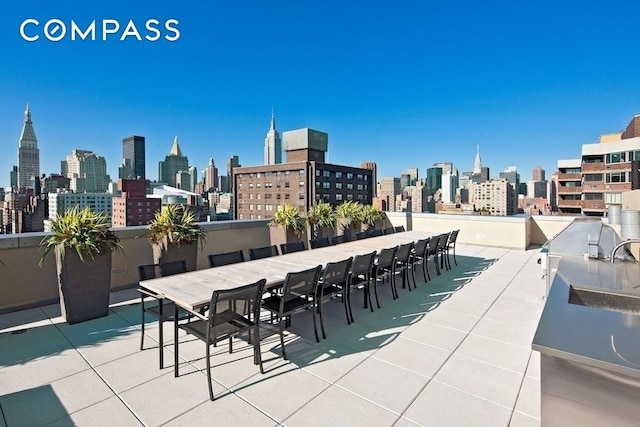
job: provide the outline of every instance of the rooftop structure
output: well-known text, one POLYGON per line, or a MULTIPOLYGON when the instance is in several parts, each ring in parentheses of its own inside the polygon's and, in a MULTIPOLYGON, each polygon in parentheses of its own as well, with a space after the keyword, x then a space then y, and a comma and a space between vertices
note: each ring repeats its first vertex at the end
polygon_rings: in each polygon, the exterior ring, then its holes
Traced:
POLYGON ((168 186, 176 187, 176 174, 180 171, 186 171, 189 169, 188 158, 182 154, 182 151, 179 145, 178 137, 175 135, 171 149, 168 155, 166 156, 164 161, 160 161, 158 165, 158 181, 170 185, 168 186))
POLYGON ((270 127, 265 138, 264 153, 264 164, 269 165, 282 163, 282 142, 279 133, 276 128, 274 112, 272 110, 272 114, 270 123, 270 127))
POLYGON ((21 133, 19 138, 18 159, 18 164, 17 187, 25 187, 29 186, 31 177, 40 177, 40 163, 38 143, 33 126, 31 111, 28 103, 24 115, 24 121, 21 133))

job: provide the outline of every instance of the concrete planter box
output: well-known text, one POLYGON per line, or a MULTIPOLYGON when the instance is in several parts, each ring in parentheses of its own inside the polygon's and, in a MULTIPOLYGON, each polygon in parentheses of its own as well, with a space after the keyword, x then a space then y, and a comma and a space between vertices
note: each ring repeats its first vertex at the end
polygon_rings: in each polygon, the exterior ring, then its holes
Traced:
POLYGON ((306 232, 299 237, 293 231, 289 229, 284 229, 281 227, 270 227, 270 239, 271 245, 275 245, 280 246, 280 244, 289 243, 295 242, 306 241, 306 232))
POLYGON ((186 271, 195 271, 197 268, 198 242, 182 243, 178 245, 168 242, 166 236, 162 241, 156 244, 152 244, 153 254, 153 259, 155 264, 162 263, 183 260, 186 262, 186 271))
POLYGON ((109 301, 112 259, 110 251, 106 251, 92 258, 85 254, 85 263, 81 260, 75 250, 66 248, 64 260, 56 247, 55 252, 60 300, 61 314, 68 324, 72 324, 106 316, 109 311, 109 301))

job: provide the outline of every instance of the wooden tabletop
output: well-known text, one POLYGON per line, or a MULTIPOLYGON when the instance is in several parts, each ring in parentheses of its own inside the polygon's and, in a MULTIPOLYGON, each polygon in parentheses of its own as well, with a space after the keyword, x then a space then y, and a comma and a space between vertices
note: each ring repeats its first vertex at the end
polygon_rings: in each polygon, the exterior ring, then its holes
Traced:
POLYGON ((142 285, 146 288, 159 294, 187 310, 194 311, 209 304, 213 291, 233 288, 255 282, 263 278, 267 281, 266 288, 280 286, 283 282, 288 272, 300 271, 320 265, 324 266, 329 262, 340 261, 352 256, 364 254, 430 237, 439 233, 416 231, 407 231, 354 241, 336 245, 234 264, 200 270, 143 281, 142 285))

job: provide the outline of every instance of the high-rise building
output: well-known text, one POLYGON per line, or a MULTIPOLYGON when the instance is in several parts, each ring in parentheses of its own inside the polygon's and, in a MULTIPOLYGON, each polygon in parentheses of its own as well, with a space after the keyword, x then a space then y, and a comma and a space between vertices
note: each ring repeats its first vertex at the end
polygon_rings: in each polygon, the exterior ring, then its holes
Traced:
POLYGON ((498 175, 499 177, 507 180, 512 187, 516 195, 513 201, 514 205, 512 208, 513 210, 517 210, 517 195, 520 191, 520 176, 518 172, 516 166, 510 166, 498 175))
POLYGON ((437 166, 433 165, 435 167, 427 168, 426 172, 426 176, 425 189, 427 196, 431 196, 435 195, 437 191, 441 189, 442 185, 442 179, 443 171, 442 167, 437 166))
POLYGON ((532 172, 532 181, 545 181, 545 170, 540 166, 535 166, 532 172))
POLYGON ((270 124, 270 127, 265 138, 264 153, 264 165, 278 164, 282 163, 282 142, 279 134, 276 129, 275 118, 273 111, 272 112, 270 124))
POLYGON ((29 106, 27 105, 24 115, 25 118, 19 140, 18 157, 18 168, 17 187, 29 187, 30 177, 40 177, 40 171, 39 152, 37 140, 33 126, 31 114, 29 106))
POLYGON ((124 179, 146 179, 145 154, 145 137, 134 135, 123 139, 123 163, 119 171, 119 178, 124 179))
POLYGON ((213 158, 210 158, 207 166, 205 170, 204 179, 205 186, 204 187, 206 191, 213 191, 219 189, 218 176, 218 169, 215 165, 213 158))
POLYGON ((383 198, 388 199, 388 205, 386 210, 393 212, 399 210, 396 204, 396 200, 397 196, 401 194, 402 190, 401 185, 400 178, 394 177, 383 177, 380 181, 380 189, 378 195, 379 198, 383 198))
POLYGON ((13 188, 17 188, 18 184, 18 166, 13 166, 13 167, 10 173, 10 186, 13 188))
POLYGON ((482 212, 487 212, 492 215, 504 216, 509 215, 515 215, 517 211, 517 200, 515 191, 507 179, 502 178, 487 181, 474 185, 474 202, 476 209, 482 212))
POLYGON ((474 162, 473 174, 479 175, 482 171, 482 163, 480 154, 479 149, 479 143, 477 146, 477 151, 476 156, 474 162))
POLYGON ((228 186, 222 191, 229 193, 235 192, 233 187, 234 183, 233 173, 234 169, 241 166, 239 162, 239 157, 236 155, 232 155, 227 161, 227 178, 228 186))
POLYGON ((556 197, 552 202, 553 207, 557 209, 560 214, 569 215, 581 215, 581 204, 582 188, 581 159, 570 159, 568 160, 558 160, 558 171, 556 175, 555 189, 556 197))
POLYGON ((77 193, 103 193, 107 191, 110 180, 110 176, 107 173, 106 161, 104 157, 97 155, 91 151, 87 150, 73 150, 71 154, 66 157, 61 163, 61 174, 70 179, 70 189, 77 193))
POLYGON ((187 157, 183 155, 179 145, 178 137, 175 136, 170 152, 165 158, 165 160, 159 162, 159 167, 158 178, 159 182, 165 183, 172 187, 176 187, 176 174, 180 171, 188 171, 189 167, 187 157))
POLYGON ((456 191, 458 187, 458 176, 450 172, 442 174, 442 203, 454 203, 456 199, 456 191))
POLYGON ((377 165, 375 162, 364 162, 360 165, 362 169, 367 169, 372 171, 373 175, 372 180, 373 178, 373 183, 376 184, 376 185, 373 186, 373 197, 376 198, 377 196, 377 165))
MULTIPOLYGON (((77 206, 80 210, 88 207, 94 212, 100 212, 105 214, 110 225, 111 224, 112 206, 112 194, 108 193, 81 193, 59 192, 59 193, 49 193, 49 218, 53 219, 58 215, 63 214, 66 210, 77 206)), ((47 231, 45 226, 45 231, 47 231)))

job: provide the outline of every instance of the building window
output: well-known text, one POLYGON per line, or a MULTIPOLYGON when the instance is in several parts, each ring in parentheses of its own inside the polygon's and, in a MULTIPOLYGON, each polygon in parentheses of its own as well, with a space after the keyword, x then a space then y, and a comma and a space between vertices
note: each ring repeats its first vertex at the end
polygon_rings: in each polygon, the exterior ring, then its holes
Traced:
POLYGON ((259 171, 257 174, 256 172, 256 177, 259 178, 261 177, 261 173, 259 171))
POLYGON ((286 170, 288 171, 285 171, 285 176, 289 176, 290 175, 290 171, 286 170))
POLYGON ((305 182, 304 181, 300 181, 299 183, 299 187, 303 187, 305 186, 305 182))
POLYGON ((290 199, 290 195, 288 194, 289 193, 285 194, 285 200, 289 200, 290 199))
POLYGON ((335 174, 335 178, 340 179, 342 178, 343 173, 340 171, 336 171, 335 174))
POLYGON ((610 204, 621 204, 622 202, 621 193, 605 193, 605 203, 610 204))
POLYGON ((326 170, 324 170, 323 173, 323 177, 328 178, 330 177, 331 173, 330 171, 326 170))
POLYGON ((249 194, 249 198, 251 201, 254 197, 254 194, 252 193, 249 194))
POLYGON ((281 176, 282 172, 281 171, 277 171, 276 174, 276 176, 281 176))
POLYGON ((316 189, 319 189, 321 184, 319 181, 316 181, 315 184, 316 189))
POLYGON ((597 182, 602 181, 602 174, 585 174, 584 177, 585 182, 597 182))
POLYGON ((306 175, 305 174, 305 170, 304 169, 300 169, 299 171, 299 175, 302 176, 306 175))
POLYGON ((325 194, 322 195, 324 201, 326 202, 330 202, 330 195, 325 193, 325 194))
POLYGON ((254 205, 252 204, 249 205, 249 210, 253 210, 254 209, 254 205))
POLYGON ((281 200, 281 194, 276 194, 276 200, 281 200))
POLYGON ((250 173, 250 179, 256 178, 255 177, 255 173, 250 173))
POLYGON ((606 163, 618 163, 625 162, 626 153, 624 152, 620 152, 616 153, 612 153, 606 154, 606 163))
POLYGON ((353 173, 347 173, 347 179, 353 179, 353 173))
POLYGON ((335 188, 338 190, 342 190, 342 183, 338 182, 335 183, 335 188))
POLYGON ((357 190, 362 191, 363 189, 363 184, 358 184, 357 186, 357 190))
POLYGON ((287 182, 285 182, 285 188, 290 188, 290 184, 287 180, 287 182))
POLYGON ((265 188, 272 188, 273 186, 274 185, 270 182, 266 182, 268 183, 265 183, 265 188))
POLYGON ((320 169, 316 169, 315 172, 316 177, 319 177, 321 175, 321 171, 320 169))
POLYGON ((346 189, 349 190, 353 190, 353 183, 347 183, 346 185, 346 189))
POLYGON ((256 210, 260 211, 261 209, 261 205, 259 204, 257 205, 256 206, 256 210))
POLYGON ((357 177, 358 180, 362 180, 363 178, 363 174, 358 174, 357 177))
POLYGON ((612 173, 606 174, 606 182, 609 183, 622 183, 627 182, 626 179, 626 173, 624 172, 620 172, 616 173, 612 173))
POLYGON ((337 193, 335 196, 336 201, 342 201, 343 199, 343 195, 341 193, 337 193))
POLYGON ((249 188, 252 189, 253 187, 253 183, 249 183, 249 188))
POLYGON ((261 188, 261 183, 256 183, 256 188, 261 188))
POLYGON ((347 200, 353 200, 353 194, 349 193, 348 195, 347 193, 347 200))
POLYGON ((305 193, 299 193, 299 199, 301 200, 305 199, 305 193))
POLYGON ((259 192, 256 196, 257 200, 260 200, 261 199, 261 195, 259 192))
POLYGON ((322 184, 322 188, 325 189, 329 189, 330 187, 330 182, 323 182, 322 184))
POLYGON ((603 193, 584 193, 584 200, 603 200, 603 193))
POLYGON ((272 172, 265 172, 264 175, 265 178, 271 178, 272 174, 272 172))

